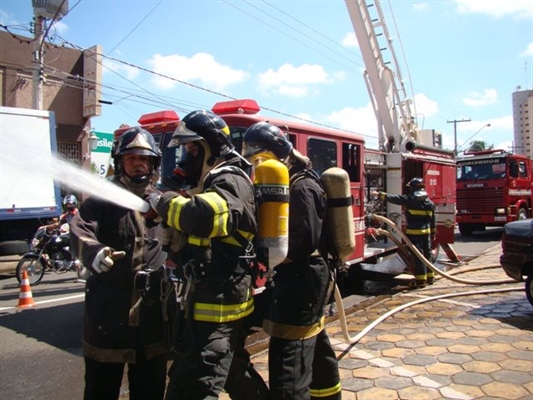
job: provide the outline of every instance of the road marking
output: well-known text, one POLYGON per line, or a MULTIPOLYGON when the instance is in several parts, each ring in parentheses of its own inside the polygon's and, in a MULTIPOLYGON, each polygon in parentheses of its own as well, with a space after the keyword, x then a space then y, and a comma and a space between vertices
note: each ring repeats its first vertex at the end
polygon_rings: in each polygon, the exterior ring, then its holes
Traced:
MULTIPOLYGON (((45 300, 37 302, 33 302, 36 306, 42 304, 52 303, 54 302, 63 301, 80 298, 85 296, 85 292, 81 294, 65 297, 54 299, 45 300)), ((0 311, 15 309, 18 307, 16 306, 13 306, 9 307, 0 307, 0 311)))

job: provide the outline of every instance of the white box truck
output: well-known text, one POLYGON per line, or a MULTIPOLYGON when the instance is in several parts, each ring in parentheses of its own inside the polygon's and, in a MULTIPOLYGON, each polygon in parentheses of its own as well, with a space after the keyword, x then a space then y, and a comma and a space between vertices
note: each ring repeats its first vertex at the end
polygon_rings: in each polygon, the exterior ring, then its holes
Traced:
POLYGON ((0 107, 0 257, 15 254, 21 254, 28 251, 28 243, 39 226, 60 215, 62 210, 60 188, 54 181, 52 173, 48 174, 35 173, 36 168, 52 171, 51 166, 53 162, 52 154, 57 154, 55 114, 50 111, 5 107, 0 107))

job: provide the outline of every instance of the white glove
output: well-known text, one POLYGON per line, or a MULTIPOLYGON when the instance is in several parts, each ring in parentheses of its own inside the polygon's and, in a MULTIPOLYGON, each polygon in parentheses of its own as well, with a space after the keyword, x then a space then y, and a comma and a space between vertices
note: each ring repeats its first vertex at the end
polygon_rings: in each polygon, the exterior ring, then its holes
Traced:
POLYGON ((161 223, 158 227, 157 235, 160 242, 163 246, 170 245, 170 249, 174 252, 178 252, 184 247, 187 242, 187 235, 171 227, 164 227, 161 223))
POLYGON ((162 194, 158 193, 153 192, 155 193, 150 193, 149 195, 145 197, 145 201, 147 201, 152 209, 157 213, 157 205, 160 199, 161 195, 162 194))
POLYGON ((108 272, 113 265, 115 261, 125 257, 126 253, 125 251, 116 251, 109 247, 103 247, 97 254, 92 264, 92 268, 98 273, 108 272))

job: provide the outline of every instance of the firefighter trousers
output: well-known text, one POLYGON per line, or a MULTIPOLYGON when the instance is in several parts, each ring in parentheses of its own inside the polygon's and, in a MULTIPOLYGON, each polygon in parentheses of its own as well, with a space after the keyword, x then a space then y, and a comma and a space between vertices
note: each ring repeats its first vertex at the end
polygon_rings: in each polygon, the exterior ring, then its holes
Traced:
MULTIPOLYGON (((408 235, 408 237, 416 248, 423 254, 426 259, 430 260, 431 254, 431 241, 429 235, 408 235)), ((417 257, 415 257, 415 279, 418 281, 426 281, 428 278, 433 279, 434 277, 434 273, 432 270, 428 270, 425 264, 417 257)))
POLYGON ((311 338, 298 340, 289 340, 271 337, 269 348, 269 383, 272 399, 281 400, 305 400, 309 399, 334 400, 341 399, 341 387, 337 360, 325 328, 318 335, 311 338))
MULTIPOLYGON (((211 400, 218 399, 220 393, 224 387, 236 353, 239 357, 234 361, 239 365, 245 365, 242 376, 252 378, 253 367, 249 361, 249 356, 244 348, 243 319, 225 323, 215 323, 196 321, 191 322, 186 318, 181 336, 180 348, 169 371, 169 382, 165 400, 173 400, 182 399, 193 400, 207 399, 211 400)), ((260 392, 257 388, 243 387, 235 391, 235 399, 261 399, 260 392), (241 393, 250 393, 245 390, 255 391, 258 397, 247 397, 241 393)), ((267 389, 261 377, 257 374, 263 385, 267 389)))

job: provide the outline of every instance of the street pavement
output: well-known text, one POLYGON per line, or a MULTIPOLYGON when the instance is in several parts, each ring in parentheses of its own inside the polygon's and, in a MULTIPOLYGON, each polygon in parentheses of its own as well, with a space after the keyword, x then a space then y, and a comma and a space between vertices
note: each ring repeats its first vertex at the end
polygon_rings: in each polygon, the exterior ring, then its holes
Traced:
MULTIPOLYGON (((527 301, 523 282, 501 283, 494 285, 478 284, 482 281, 504 281, 509 279, 499 265, 500 245, 496 245, 478 257, 447 272, 457 278, 471 281, 477 284, 458 283, 446 278, 438 278, 435 284, 422 289, 410 290, 399 287, 397 292, 367 306, 360 306, 354 311, 347 310, 346 323, 352 338, 381 316, 388 313, 393 314, 378 324, 355 344, 347 344, 343 338, 340 321, 334 318, 326 327, 338 357, 342 388, 342 398, 346 400, 431 399, 533 399, 533 306, 527 301), (513 291, 477 294, 445 298, 444 294, 483 291, 506 288, 513 291), (421 299, 441 295, 439 300, 425 302, 421 299), (401 306, 405 308, 395 314, 391 311, 401 306), (411 302, 420 302, 410 307, 404 306, 411 302)), ((268 351, 262 351, 251 358, 255 367, 268 383, 268 351)), ((221 399, 229 399, 226 393, 221 399)))

